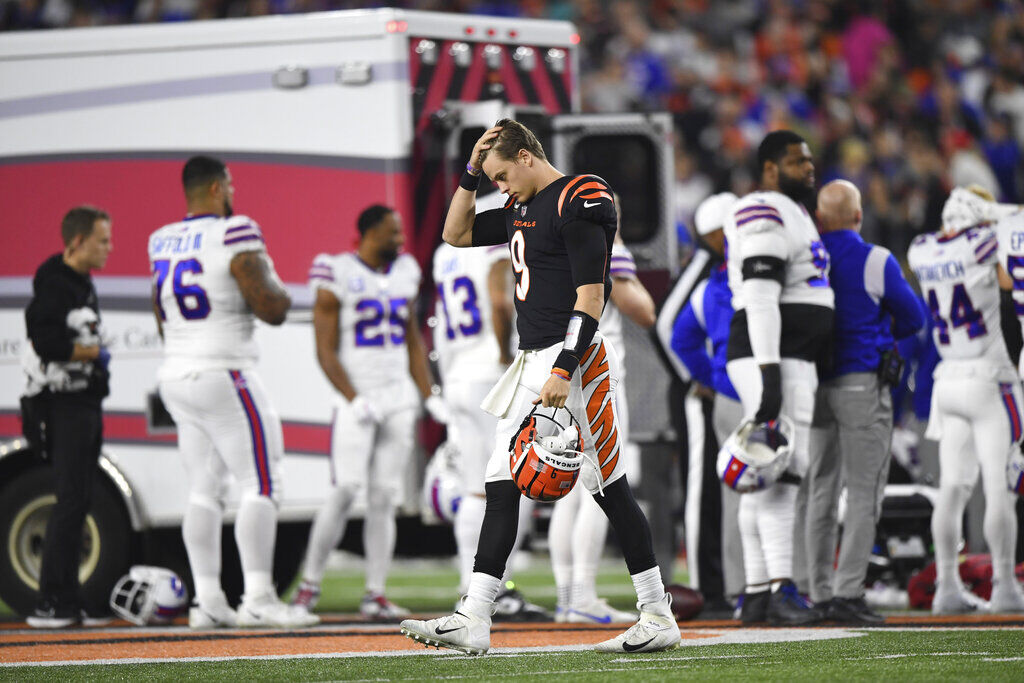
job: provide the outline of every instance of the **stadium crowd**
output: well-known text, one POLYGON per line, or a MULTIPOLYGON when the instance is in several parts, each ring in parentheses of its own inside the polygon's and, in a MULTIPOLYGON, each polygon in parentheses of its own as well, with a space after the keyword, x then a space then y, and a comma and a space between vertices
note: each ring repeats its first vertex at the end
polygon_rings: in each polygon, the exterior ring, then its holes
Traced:
POLYGON ((601 112, 671 110, 678 130, 677 170, 679 223, 692 228, 692 216, 700 201, 717 190, 743 195, 753 187, 753 149, 767 131, 783 127, 798 131, 810 142, 824 182, 840 177, 853 180, 865 197, 864 237, 903 255, 913 236, 934 228, 949 188, 975 182, 998 191, 1000 201, 1024 200, 1021 148, 1024 144, 1024 3, 992 0, 866 2, 753 0, 705 1, 582 0, 543 2, 413 0, 393 3, 333 0, 1 0, 0 30, 210 19, 395 5, 411 9, 568 19, 580 27, 584 109, 601 112))

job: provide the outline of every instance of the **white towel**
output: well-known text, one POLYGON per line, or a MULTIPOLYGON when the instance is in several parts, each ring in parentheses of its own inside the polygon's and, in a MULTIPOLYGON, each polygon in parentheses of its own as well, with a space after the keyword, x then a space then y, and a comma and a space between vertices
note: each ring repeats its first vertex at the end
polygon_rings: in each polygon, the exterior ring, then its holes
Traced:
POLYGON ((481 403, 481 409, 499 418, 504 418, 509 410, 525 364, 525 352, 520 350, 509 367, 481 403))

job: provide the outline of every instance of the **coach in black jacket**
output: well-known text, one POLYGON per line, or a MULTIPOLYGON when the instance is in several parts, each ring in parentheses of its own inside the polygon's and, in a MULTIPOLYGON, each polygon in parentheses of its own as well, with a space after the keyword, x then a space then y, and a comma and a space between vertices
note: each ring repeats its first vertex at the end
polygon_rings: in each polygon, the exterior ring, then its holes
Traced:
POLYGON ((82 206, 69 210, 61 224, 64 251, 47 259, 38 269, 33 280, 33 296, 24 314, 31 348, 23 360, 28 380, 26 396, 38 398, 46 424, 46 450, 52 462, 57 500, 47 526, 42 559, 39 602, 28 624, 40 628, 59 628, 90 620, 80 599, 78 573, 84 520, 90 504, 93 480, 102 441, 101 400, 109 393, 108 354, 102 343, 97 295, 89 273, 104 266, 111 249, 111 222, 108 213, 94 207, 82 206))

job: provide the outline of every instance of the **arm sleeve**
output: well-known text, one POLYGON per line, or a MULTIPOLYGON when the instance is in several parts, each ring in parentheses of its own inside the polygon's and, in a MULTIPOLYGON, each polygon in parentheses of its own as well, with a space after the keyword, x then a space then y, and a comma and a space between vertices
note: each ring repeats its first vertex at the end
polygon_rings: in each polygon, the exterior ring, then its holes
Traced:
POLYGON ((75 333, 67 326, 67 315, 75 303, 69 291, 58 282, 51 280, 40 284, 25 313, 27 333, 34 350, 43 362, 64 362, 69 360, 73 352, 73 341, 75 333))
POLYGON ((504 209, 492 209, 476 214, 472 229, 472 247, 506 244, 508 240, 504 209))
POLYGON ((744 280, 741 286, 741 294, 746 314, 751 350, 756 361, 761 365, 780 362, 781 313, 778 307, 782 289, 781 284, 773 279, 749 278, 744 280))
POLYGON ((672 352, 679 358, 689 371, 693 378, 706 386, 712 386, 712 364, 706 349, 706 331, 701 327, 691 300, 676 319, 673 328, 670 344, 672 352))
POLYGON ((583 285, 604 283, 608 264, 608 248, 604 228, 594 223, 583 220, 574 220, 566 224, 562 229, 562 233, 570 263, 574 284, 577 288, 583 285))
POLYGON ((921 302, 905 278, 895 258, 890 254, 885 264, 884 277, 885 286, 882 301, 882 306, 893 318, 893 334, 896 339, 902 339, 915 334, 925 325, 925 314, 922 308, 921 302))

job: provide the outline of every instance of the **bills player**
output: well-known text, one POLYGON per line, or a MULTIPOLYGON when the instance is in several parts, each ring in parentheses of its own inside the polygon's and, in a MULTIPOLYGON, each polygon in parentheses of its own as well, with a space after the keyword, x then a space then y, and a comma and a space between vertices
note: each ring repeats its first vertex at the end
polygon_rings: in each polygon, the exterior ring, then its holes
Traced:
MULTIPOLYGON (((985 496, 984 535, 992 557, 993 573, 992 612, 1024 612, 1024 597, 1012 573, 1016 535, 1015 498, 1007 486, 1005 470, 1012 449, 1017 448, 1022 436, 1021 387, 1001 333, 997 260, 1000 248, 996 234, 988 225, 988 202, 966 188, 955 188, 942 210, 942 232, 916 237, 908 251, 908 261, 919 282, 935 326, 933 334, 941 360, 935 370, 930 419, 926 436, 939 441, 940 491, 932 517, 937 577, 932 612, 938 614, 965 613, 986 607, 960 582, 956 553, 961 539, 963 512, 980 473, 985 496)), ((1012 221, 1002 229, 1007 257, 1012 246, 1012 221)), ((1008 270, 1013 270, 1014 262, 1007 259, 1008 270)))
POLYGON ((356 223, 360 237, 357 251, 335 255, 321 254, 315 257, 308 278, 316 297, 313 310, 317 360, 337 394, 331 439, 330 477, 333 487, 312 526, 301 582, 292 604, 311 611, 320 597, 320 586, 328 556, 343 536, 349 511, 358 494, 365 493, 366 511, 363 535, 366 561, 366 589, 359 612, 368 618, 389 619, 409 613, 383 596, 393 554, 396 534, 395 509, 402 491, 403 476, 414 448, 414 428, 422 401, 433 418, 443 423, 449 418, 442 397, 433 393, 423 342, 413 310, 422 274, 413 256, 399 253, 404 241, 400 216, 389 207, 374 204, 361 212, 356 223))
POLYGON ((460 247, 508 244, 516 277, 515 294, 520 349, 512 365, 488 395, 483 407, 500 418, 487 471, 485 514, 467 596, 453 615, 427 621, 403 620, 402 633, 418 641, 474 654, 484 654, 490 647, 491 614, 517 528, 520 491, 510 477, 509 445, 533 406, 570 408, 579 418, 585 448, 600 466, 585 469, 580 481, 594 495, 616 529, 637 594, 640 620, 621 635, 596 645, 597 651, 627 653, 658 651, 677 647, 681 639, 655 560, 649 527, 624 475, 615 398, 619 364, 617 354, 596 329, 610 290, 609 258, 616 225, 614 202, 606 182, 593 175, 565 176, 551 165, 535 135, 519 122, 504 118, 480 137, 451 203, 444 228, 445 242, 460 247), (482 170, 510 197, 504 208, 475 214, 475 197, 482 170))
POLYGON ((794 572, 794 527, 803 511, 797 509, 798 485, 807 468, 810 427, 818 378, 815 364, 827 359, 831 344, 834 298, 828 282, 828 257, 809 214, 800 202, 814 195, 814 166, 809 147, 801 137, 789 130, 770 132, 759 145, 757 159, 762 189, 745 196, 733 205, 725 223, 728 280, 735 312, 731 322, 727 354, 727 374, 739 395, 745 416, 763 424, 786 414, 796 428, 794 452, 788 471, 769 489, 742 495, 738 512, 746 582, 741 618, 748 623, 766 620, 778 624, 805 624, 821 619, 820 611, 808 605, 800 596, 792 579, 794 572))
POLYGON ((318 618, 281 603, 271 582, 283 442, 281 423, 254 368, 258 352, 253 336, 255 317, 273 326, 283 323, 291 301, 269 258, 259 226, 248 216, 232 215, 233 188, 231 174, 220 160, 200 155, 186 161, 182 175, 188 213, 184 220, 167 225, 150 235, 148 249, 154 287, 154 313, 164 341, 164 361, 158 372, 160 394, 177 425, 178 442, 190 487, 182 531, 195 586, 196 602, 188 614, 191 628, 254 626, 294 628, 316 624, 318 618), (220 585, 223 499, 229 474, 237 481, 241 497, 234 528, 244 579, 244 594, 237 613, 230 608, 220 585))
MULTIPOLYGON (((626 623, 636 620, 636 614, 615 609, 597 595, 596 576, 607 535, 608 519, 597 502, 580 487, 575 487, 569 494, 554 504, 549 525, 548 541, 556 587, 556 621, 576 623, 626 623)), ((611 251, 610 270, 612 281, 611 299, 599 321, 600 332, 618 351, 622 365, 616 396, 621 440, 625 447, 624 457, 629 457, 628 408, 624 384, 625 372, 622 318, 624 314, 640 327, 648 329, 655 324, 655 305, 651 296, 637 277, 635 260, 617 232, 611 251)))

